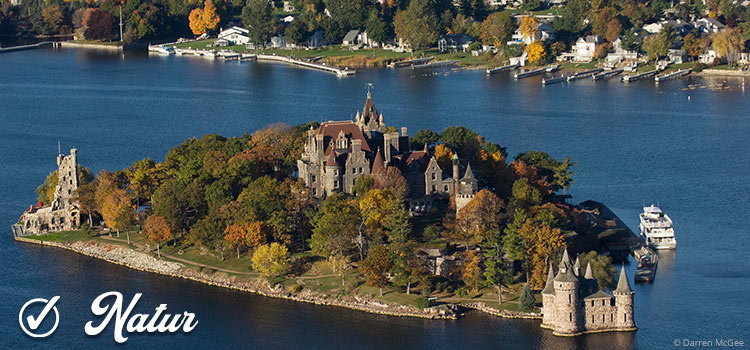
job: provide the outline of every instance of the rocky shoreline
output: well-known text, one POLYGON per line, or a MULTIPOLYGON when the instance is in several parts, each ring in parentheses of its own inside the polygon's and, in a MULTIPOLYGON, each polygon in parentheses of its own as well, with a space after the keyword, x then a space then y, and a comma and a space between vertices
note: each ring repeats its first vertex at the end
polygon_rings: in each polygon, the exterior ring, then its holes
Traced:
POLYGON ((460 308, 473 309, 504 318, 540 318, 538 314, 514 312, 492 309, 481 303, 473 303, 461 305, 439 305, 420 310, 413 306, 397 305, 391 305, 359 296, 344 296, 336 298, 305 289, 297 293, 292 293, 279 284, 271 288, 261 279, 238 281, 228 278, 213 276, 187 268, 181 263, 159 260, 149 254, 126 248, 118 245, 97 243, 92 241, 86 242, 62 243, 46 241, 25 237, 14 237, 16 241, 65 249, 87 256, 141 271, 190 280, 210 285, 238 290, 275 298, 284 299, 320 305, 339 307, 388 316, 413 317, 433 319, 456 320, 461 315, 460 308))

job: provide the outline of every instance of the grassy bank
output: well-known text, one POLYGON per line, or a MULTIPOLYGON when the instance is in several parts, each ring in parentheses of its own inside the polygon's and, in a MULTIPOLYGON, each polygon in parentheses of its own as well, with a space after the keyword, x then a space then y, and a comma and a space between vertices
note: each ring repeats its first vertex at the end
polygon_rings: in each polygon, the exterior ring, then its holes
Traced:
MULTIPOLYGON (((384 287, 382 297, 378 288, 367 286, 363 277, 354 269, 346 269, 342 280, 340 273, 331 270, 331 265, 326 261, 307 252, 294 254, 292 271, 271 281, 272 285, 280 284, 287 289, 308 290, 324 297, 337 298, 343 296, 365 297, 369 300, 398 305, 413 306, 420 296, 418 287, 413 288, 410 294, 406 294, 402 288, 395 286, 384 287)), ((228 279, 236 283, 257 283, 260 277, 251 267, 250 254, 243 252, 238 258, 235 252, 227 251, 223 259, 212 252, 193 246, 177 246, 167 245, 161 248, 162 260, 175 262, 183 264, 185 269, 217 278, 228 279)), ((115 245, 146 253, 156 258, 156 246, 148 242, 142 233, 135 231, 116 233, 103 234, 96 231, 66 231, 51 234, 27 237, 32 240, 70 245, 79 242, 115 245), (126 242, 128 233, 130 237, 130 243, 126 242)), ((462 304, 482 302, 492 309, 515 312, 520 311, 518 299, 524 284, 518 283, 508 287, 504 294, 504 302, 499 305, 496 288, 484 288, 475 293, 459 296, 452 292, 437 292, 430 295, 438 297, 438 304, 462 304)))

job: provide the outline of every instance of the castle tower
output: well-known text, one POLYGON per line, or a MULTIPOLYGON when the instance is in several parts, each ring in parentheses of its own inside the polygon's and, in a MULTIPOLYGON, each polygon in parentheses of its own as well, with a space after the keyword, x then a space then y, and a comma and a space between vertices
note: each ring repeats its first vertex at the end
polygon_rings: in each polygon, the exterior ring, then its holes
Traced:
POLYGON ((579 283, 578 278, 572 273, 572 265, 566 249, 561 260, 558 273, 554 280, 554 290, 555 294, 554 299, 554 332, 560 334, 575 334, 581 331, 580 320, 581 314, 579 306, 579 283))
POLYGON ((70 155, 66 156, 61 153, 57 155, 58 175, 58 184, 55 191, 53 206, 53 210, 66 209, 72 206, 72 198, 75 192, 78 188, 77 159, 77 150, 74 148, 70 150, 70 155))
POLYGON ((580 276, 581 274, 581 269, 580 258, 578 257, 577 256, 574 264, 573 267, 573 274, 576 276, 580 276))
POLYGON ((554 283, 554 275, 552 265, 550 265, 545 286, 542 292, 542 308, 543 318, 542 327, 547 328, 552 328, 555 322, 554 305, 555 294, 554 283))
POLYGON ((618 282, 617 288, 613 292, 615 299, 615 327, 620 330, 633 330, 637 328, 634 321, 634 314, 633 301, 634 291, 632 290, 628 281, 627 275, 623 265, 618 282))
POLYGON ((459 172, 459 159, 457 154, 453 154, 455 155, 452 158, 452 177, 455 183, 455 189, 458 190, 459 172))
POLYGON ((372 165, 371 172, 374 175, 380 175, 384 173, 385 171, 385 165, 383 157, 380 148, 378 148, 377 152, 372 165))
POLYGON ((327 195, 329 195, 336 192, 340 192, 342 187, 341 178, 341 168, 337 161, 336 162, 335 152, 331 151, 330 155, 325 165, 325 190, 327 195))
MULTIPOLYGON (((456 190, 456 209, 457 213, 465 206, 475 198, 477 192, 478 186, 476 179, 471 169, 471 165, 468 163, 464 177, 460 181, 459 189, 456 190)), ((455 166, 454 164, 454 172, 455 170, 455 166)))

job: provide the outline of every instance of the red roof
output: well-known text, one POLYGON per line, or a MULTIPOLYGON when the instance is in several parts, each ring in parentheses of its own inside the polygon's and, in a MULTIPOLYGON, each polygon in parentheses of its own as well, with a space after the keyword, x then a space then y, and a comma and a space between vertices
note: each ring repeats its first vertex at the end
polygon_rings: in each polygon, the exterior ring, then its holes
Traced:
POLYGON ((331 140, 337 138, 340 132, 343 131, 347 138, 350 140, 358 139, 362 141, 362 150, 365 151, 370 152, 371 150, 363 133, 359 126, 357 126, 354 122, 348 121, 329 121, 321 124, 317 131, 318 135, 324 135, 324 146, 325 153, 328 153, 328 146, 331 140))
POLYGON ((385 166, 383 156, 382 156, 380 148, 378 148, 376 155, 373 162, 372 169, 372 174, 380 174, 385 172, 385 166))

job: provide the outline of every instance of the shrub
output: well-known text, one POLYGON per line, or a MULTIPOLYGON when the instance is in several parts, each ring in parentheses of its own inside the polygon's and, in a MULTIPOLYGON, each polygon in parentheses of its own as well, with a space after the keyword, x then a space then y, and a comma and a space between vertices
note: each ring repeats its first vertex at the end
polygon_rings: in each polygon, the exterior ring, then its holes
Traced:
POLYGON ((456 290, 456 295, 461 298, 466 297, 467 293, 466 289, 464 288, 460 288, 456 290))
POLYGON ((699 62, 695 62, 692 68, 694 72, 701 72, 705 67, 705 65, 703 63, 699 62))
POLYGON ((529 284, 527 283, 519 297, 520 308, 524 311, 529 312, 533 311, 536 305, 536 301, 529 284))
POLYGON ((429 300, 425 297, 419 297, 414 301, 413 305, 417 308, 421 310, 425 309, 425 308, 429 307, 429 300))
POLYGON ((298 293, 303 290, 303 286, 298 284, 294 284, 289 287, 288 290, 293 293, 298 293))

